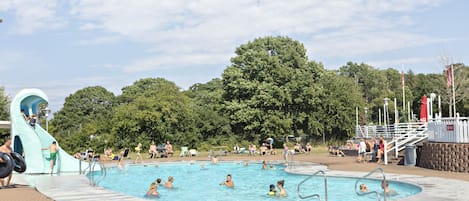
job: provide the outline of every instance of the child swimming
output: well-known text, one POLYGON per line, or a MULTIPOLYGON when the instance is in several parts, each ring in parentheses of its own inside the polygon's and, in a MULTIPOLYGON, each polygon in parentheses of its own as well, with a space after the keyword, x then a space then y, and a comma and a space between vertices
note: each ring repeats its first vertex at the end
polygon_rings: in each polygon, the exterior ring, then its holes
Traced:
POLYGON ((269 196, 275 196, 276 195, 276 191, 275 186, 274 184, 270 184, 269 188, 269 192, 266 194, 269 196))

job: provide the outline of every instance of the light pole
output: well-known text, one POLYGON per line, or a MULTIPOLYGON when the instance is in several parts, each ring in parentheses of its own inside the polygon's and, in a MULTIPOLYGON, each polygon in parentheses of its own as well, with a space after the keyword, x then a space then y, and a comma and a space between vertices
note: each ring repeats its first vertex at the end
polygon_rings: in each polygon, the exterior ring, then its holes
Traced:
POLYGON ((388 131, 389 119, 389 115, 388 110, 389 100, 391 99, 387 98, 384 98, 384 122, 386 131, 386 135, 388 135, 388 131))
POLYGON ((52 111, 47 107, 43 109, 44 114, 46 121, 46 130, 48 133, 48 119, 49 113, 52 111))
POLYGON ((366 106, 364 109, 365 115, 365 119, 364 117, 365 122, 364 123, 366 127, 367 125, 367 115, 368 109, 366 106))
POLYGON ((433 120, 433 101, 436 97, 436 94, 435 93, 431 93, 430 96, 430 104, 429 102, 430 111, 429 109, 430 115, 429 114, 431 120, 432 118, 433 120))

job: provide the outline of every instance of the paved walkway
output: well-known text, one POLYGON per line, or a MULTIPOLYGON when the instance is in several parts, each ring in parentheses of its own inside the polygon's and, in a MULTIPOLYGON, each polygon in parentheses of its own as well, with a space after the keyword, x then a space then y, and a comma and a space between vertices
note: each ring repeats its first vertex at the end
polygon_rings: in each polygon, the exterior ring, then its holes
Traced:
POLYGON ((56 201, 77 201, 75 200, 84 201, 109 200, 130 201, 144 201, 144 199, 121 194, 109 190, 101 187, 96 187, 90 186, 89 180, 84 175, 62 175, 58 176, 40 175, 15 175, 14 179, 14 183, 28 185, 34 187, 42 193, 56 201))

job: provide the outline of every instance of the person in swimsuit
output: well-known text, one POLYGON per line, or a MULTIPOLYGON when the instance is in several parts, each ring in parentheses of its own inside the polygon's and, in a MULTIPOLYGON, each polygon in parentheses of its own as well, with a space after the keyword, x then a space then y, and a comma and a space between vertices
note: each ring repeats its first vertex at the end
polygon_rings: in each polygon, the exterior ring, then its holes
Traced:
POLYGON ((134 163, 137 163, 138 161, 139 158, 141 162, 143 162, 142 159, 142 157, 140 153, 142 149, 142 144, 140 143, 139 142, 136 148, 135 146, 135 150, 137 155, 134 163))
POLYGON ((49 147, 41 149, 44 150, 50 150, 50 173, 52 176, 54 165, 55 167, 55 162, 57 158, 57 154, 58 148, 56 144, 57 144, 56 141, 53 141, 51 145, 49 147))
POLYGON ((228 174, 226 177, 226 181, 223 182, 219 185, 224 185, 231 188, 234 188, 234 181, 233 183, 231 174, 228 174))
POLYGON ((274 184, 270 184, 269 189, 270 189, 268 193, 266 194, 270 196, 275 196, 277 192, 274 184))
POLYGON ((169 175, 168 180, 165 184, 165 187, 170 189, 173 188, 172 182, 173 184, 174 179, 171 175, 170 177, 169 175))
POLYGON ((159 192, 157 190, 157 184, 156 186, 155 182, 152 182, 149 189, 146 194, 146 197, 155 197, 159 196, 159 192))
POLYGON ((287 195, 287 193, 285 189, 284 188, 284 180, 281 180, 277 182, 277 186, 279 190, 279 194, 278 195, 282 197, 286 197, 287 195))
MULTIPOLYGON (((10 155, 12 151, 11 146, 11 140, 9 139, 5 141, 4 145, 0 146, 0 152, 2 152, 10 155)), ((7 177, 7 182, 6 187, 10 187, 10 182, 12 177, 12 173, 10 173, 7 177)), ((3 188, 4 186, 5 188, 4 178, 0 178, 0 182, 3 188)), ((5 163, 1 157, 0 159, 0 163, 5 163)))

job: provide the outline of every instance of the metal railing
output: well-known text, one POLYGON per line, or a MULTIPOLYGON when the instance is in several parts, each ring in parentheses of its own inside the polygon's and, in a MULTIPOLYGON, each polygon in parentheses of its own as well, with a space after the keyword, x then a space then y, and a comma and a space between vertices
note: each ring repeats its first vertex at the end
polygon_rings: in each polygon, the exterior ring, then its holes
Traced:
POLYGON ((397 158, 398 156, 398 152, 404 149, 406 145, 413 144, 420 142, 420 141, 425 139, 429 136, 426 134, 427 130, 427 124, 425 123, 426 124, 422 124, 417 127, 410 130, 405 130, 406 133, 403 133, 393 138, 393 140, 388 143, 386 143, 386 147, 391 147, 387 149, 386 154, 394 150, 394 157, 397 158))
POLYGON ((101 177, 100 177, 94 181, 94 186, 99 185, 99 184, 107 175, 107 170, 104 164, 100 163, 99 162, 101 171, 101 177))
MULTIPOLYGON (((362 196, 372 194, 376 194, 377 198, 378 201, 380 201, 380 192, 376 191, 363 192, 359 189, 359 185, 358 185, 359 181, 360 181, 367 178, 368 177, 378 171, 380 171, 383 177, 383 179, 382 181, 386 180, 386 175, 385 177, 384 170, 381 168, 377 168, 375 169, 364 176, 358 179, 357 180, 355 183, 355 191, 358 196, 362 196), (358 186, 358 190, 357 189, 358 186)), ((384 201, 386 201, 386 192, 385 194, 383 190, 383 195, 384 201)))
POLYGON ((320 170, 318 171, 306 178, 298 184, 297 188, 297 192, 298 196, 302 199, 313 198, 317 198, 321 201, 322 201, 320 195, 318 194, 314 194, 305 196, 301 195, 300 190, 300 186, 308 180, 320 173, 323 175, 324 181, 324 187, 325 197, 325 201, 328 201, 328 197, 327 180, 327 176, 323 170, 320 170))

